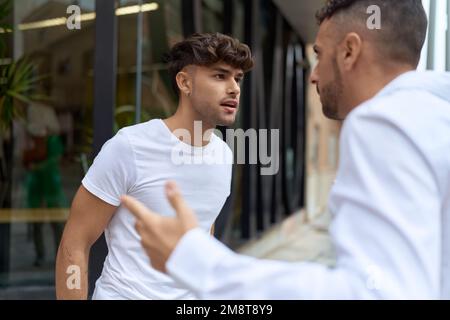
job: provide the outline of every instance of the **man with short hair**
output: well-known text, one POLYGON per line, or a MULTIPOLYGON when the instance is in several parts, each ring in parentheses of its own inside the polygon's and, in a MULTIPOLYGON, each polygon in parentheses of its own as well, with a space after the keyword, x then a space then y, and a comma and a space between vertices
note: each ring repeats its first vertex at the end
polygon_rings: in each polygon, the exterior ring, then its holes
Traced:
POLYGON ((318 15, 320 26, 315 45, 318 61, 310 78, 320 94, 326 117, 344 120, 340 141, 340 162, 336 180, 330 193, 329 208, 333 216, 330 232, 337 255, 336 267, 331 268, 315 263, 293 263, 274 261, 263 261, 235 254, 197 228, 194 212, 183 199, 175 184, 168 183, 166 192, 169 200, 178 213, 177 219, 169 219, 156 215, 132 198, 124 196, 122 201, 138 217, 136 227, 142 237, 142 242, 155 267, 173 277, 181 285, 192 290, 199 298, 220 299, 450 299, 450 74, 441 73, 420 73, 415 71, 426 34, 426 17, 421 0, 330 0, 318 15), (381 10, 381 30, 371 30, 366 27, 368 6, 377 5, 381 10), (205 256, 205 250, 214 254, 205 256))
POLYGON ((179 96, 178 109, 172 117, 164 120, 156 119, 120 130, 115 136, 105 144, 83 180, 82 185, 75 196, 59 249, 56 267, 56 283, 57 297, 61 299, 87 299, 87 277, 89 250, 104 230, 109 252, 104 263, 102 274, 96 283, 93 299, 189 299, 193 297, 189 291, 181 287, 169 277, 151 267, 134 226, 135 220, 125 207, 120 206, 120 196, 126 194, 135 197, 154 210, 171 217, 174 213, 164 195, 164 183, 169 180, 175 180, 183 191, 190 206, 195 209, 200 226, 205 232, 209 231, 230 193, 232 169, 232 152, 225 142, 212 132, 216 125, 232 125, 235 121, 240 99, 240 84, 245 73, 253 67, 253 61, 249 47, 224 34, 196 34, 175 45, 166 57, 173 84, 179 96), (65 273, 73 266, 78 266, 82 275, 80 288, 69 288, 66 283, 71 274, 65 273))

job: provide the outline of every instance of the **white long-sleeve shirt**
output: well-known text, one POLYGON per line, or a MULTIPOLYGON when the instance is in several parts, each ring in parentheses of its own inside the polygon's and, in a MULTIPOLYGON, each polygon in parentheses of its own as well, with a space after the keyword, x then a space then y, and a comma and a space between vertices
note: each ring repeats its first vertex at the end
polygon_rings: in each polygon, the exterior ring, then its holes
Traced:
POLYGON ((184 235, 167 262, 168 273, 178 282, 191 290, 201 299, 417 299, 450 299, 450 74, 408 72, 398 77, 373 98, 354 109, 345 120, 340 140, 340 163, 336 180, 330 193, 329 208, 334 217, 329 231, 337 253, 337 264, 333 269, 314 263, 297 263, 261 260, 236 254, 201 230, 195 229, 184 235))

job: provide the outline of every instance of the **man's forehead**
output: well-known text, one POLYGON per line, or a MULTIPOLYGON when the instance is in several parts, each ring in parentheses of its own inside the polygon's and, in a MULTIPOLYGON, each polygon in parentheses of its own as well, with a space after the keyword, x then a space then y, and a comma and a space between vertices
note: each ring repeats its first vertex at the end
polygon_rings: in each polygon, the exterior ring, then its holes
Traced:
POLYGON ((323 41, 327 41, 325 40, 330 37, 330 31, 332 27, 332 24, 331 19, 325 19, 321 24, 319 27, 319 29, 316 36, 316 44, 320 45, 323 41))
POLYGON ((340 25, 337 21, 335 17, 325 19, 321 24, 317 33, 315 43, 315 49, 328 48, 326 47, 335 46, 339 42, 342 36, 345 32, 340 29, 340 25))

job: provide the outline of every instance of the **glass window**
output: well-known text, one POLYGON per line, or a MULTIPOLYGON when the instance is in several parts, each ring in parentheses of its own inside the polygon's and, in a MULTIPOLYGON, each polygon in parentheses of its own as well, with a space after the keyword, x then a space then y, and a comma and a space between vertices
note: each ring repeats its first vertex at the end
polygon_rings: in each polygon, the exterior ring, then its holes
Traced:
MULTIPOLYGON (((16 60, 26 57, 32 67, 32 77, 42 77, 28 94, 35 97, 31 103, 16 103, 14 107, 23 111, 24 117, 15 120, 11 130, 1 136, 0 150, 2 186, 0 196, 0 287, 6 287, 23 293, 27 286, 36 286, 49 288, 41 297, 54 298, 54 268, 56 252, 72 199, 89 165, 86 159, 92 150, 93 130, 92 118, 94 103, 95 0, 76 1, 81 13, 80 29, 67 27, 70 16, 66 11, 75 2, 71 0, 22 0, 19 5, 13 1, 14 30, 11 34, 10 54, 16 60)), ((176 110, 177 99, 172 89, 163 55, 175 43, 183 38, 181 14, 181 0, 151 1, 142 1, 142 19, 139 19, 139 2, 120 0, 116 12, 118 23, 117 82, 114 130, 135 123, 136 107, 140 101, 141 122, 154 118, 168 117, 176 110), (138 88, 140 83, 140 96, 136 93, 138 88)), ((1 63, 6 61, 2 56, 1 63)))
POLYGON ((39 297, 54 298, 54 271, 55 257, 71 200, 79 186, 87 165, 85 159, 91 150, 93 131, 92 127, 93 87, 94 25, 93 20, 94 1, 77 1, 82 14, 88 14, 81 22, 80 29, 70 29, 67 23, 70 16, 66 11, 73 1, 69 0, 50 1, 22 0, 13 2, 14 30, 12 34, 14 61, 25 57, 32 69, 32 77, 42 78, 24 94, 34 98, 28 103, 15 102, 14 107, 23 112, 23 117, 15 120, 11 130, 3 134, 2 152, 12 150, 12 155, 3 157, 10 175, 6 181, 12 183, 10 188, 3 189, 0 206, 0 219, 2 238, 0 249, 1 271, 0 286, 24 292, 26 286, 49 287, 39 297))
POLYGON ((445 71, 447 66, 446 67, 447 56, 450 52, 446 52, 448 46, 450 49, 450 46, 447 42, 449 41, 447 36, 448 22, 447 12, 449 12, 448 7, 448 1, 426 0, 422 0, 422 2, 429 20, 429 29, 425 43, 422 51, 421 58, 418 68, 418 70, 424 70, 428 69, 440 71, 445 71), (430 50, 432 47, 432 53, 430 50))
MULTIPOLYGON (((170 116, 176 109, 176 98, 172 90, 166 66, 163 61, 163 54, 167 52, 172 45, 182 39, 181 6, 181 0, 169 0, 160 2, 151 10, 142 10, 141 31, 138 27, 138 13, 123 15, 118 16, 118 61, 115 124, 116 129, 135 123, 135 110, 139 107, 141 116, 140 122, 156 118, 164 118, 170 116), (138 49, 141 51, 141 64, 138 63, 137 56, 138 49), (139 88, 140 92, 140 99, 136 97, 139 88)), ((137 1, 121 1, 121 8, 136 6, 137 1)), ((153 2, 142 1, 145 6, 153 2)))
POLYGON ((202 22, 203 32, 223 32, 223 1, 219 0, 202 0, 202 22))

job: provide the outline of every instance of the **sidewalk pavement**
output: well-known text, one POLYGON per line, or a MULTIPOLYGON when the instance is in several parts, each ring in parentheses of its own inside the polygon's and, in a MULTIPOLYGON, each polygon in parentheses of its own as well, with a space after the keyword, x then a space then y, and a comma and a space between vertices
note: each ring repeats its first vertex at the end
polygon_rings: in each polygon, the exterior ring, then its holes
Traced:
POLYGON ((246 244, 237 250, 239 253, 263 259, 268 259, 290 261, 300 261, 317 262, 332 267, 335 263, 335 254, 328 232, 328 228, 330 224, 331 218, 330 214, 326 211, 318 215, 309 222, 303 210, 296 213, 268 231, 259 239, 246 244))

